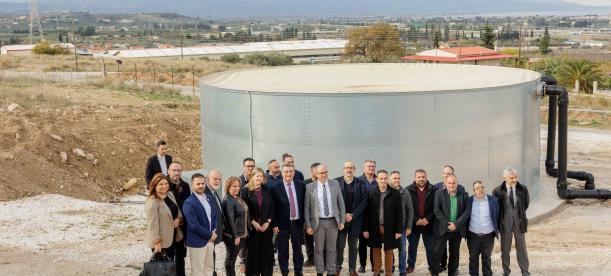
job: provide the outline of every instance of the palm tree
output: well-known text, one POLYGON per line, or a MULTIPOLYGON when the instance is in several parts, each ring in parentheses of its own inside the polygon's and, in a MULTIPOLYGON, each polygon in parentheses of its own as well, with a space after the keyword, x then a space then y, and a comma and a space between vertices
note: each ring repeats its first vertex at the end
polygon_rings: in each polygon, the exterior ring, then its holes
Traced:
POLYGON ((588 60, 582 59, 584 60, 567 59, 564 64, 558 71, 559 80, 563 85, 567 86, 574 87, 575 82, 578 81, 580 89, 586 93, 591 94, 593 91, 593 81, 597 81, 600 82, 603 78, 603 72, 597 65, 592 62, 588 60))

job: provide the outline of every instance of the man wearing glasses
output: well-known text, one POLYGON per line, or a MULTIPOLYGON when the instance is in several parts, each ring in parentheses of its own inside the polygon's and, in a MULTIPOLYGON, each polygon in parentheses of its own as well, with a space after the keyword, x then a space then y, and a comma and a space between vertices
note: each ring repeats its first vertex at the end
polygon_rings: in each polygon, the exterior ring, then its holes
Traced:
POLYGON ((336 271, 336 243, 339 230, 343 230, 345 221, 345 206, 338 182, 328 178, 328 167, 320 164, 317 168, 317 181, 306 187, 305 206, 304 205, 306 231, 308 235, 314 235, 315 263, 317 275, 322 276, 326 269, 327 275, 335 275, 336 271), (326 262, 323 258, 326 252, 326 262))
POLYGON ((367 195, 365 191, 365 183, 360 179, 355 176, 355 164, 351 161, 344 162, 343 175, 334 179, 339 183, 339 185, 343 198, 346 211, 345 217, 346 225, 344 230, 339 231, 337 242, 337 275, 340 274, 344 258, 344 251, 346 244, 346 240, 348 240, 349 262, 349 270, 350 276, 358 275, 356 271, 357 252, 358 254, 357 242, 358 238, 362 231, 365 210, 367 205, 367 195))
POLYGON ((241 187, 243 188, 248 182, 255 168, 255 160, 252 158, 248 157, 243 159, 243 172, 241 176, 239 178, 241 187))
POLYGON ((474 195, 469 198, 468 203, 471 207, 470 221, 468 226, 467 241, 469 252, 469 275, 479 275, 479 260, 481 254, 482 268, 482 274, 485 276, 492 275, 491 264, 491 255, 494 245, 494 240, 498 233, 498 226, 499 206, 498 199, 490 195, 486 195, 485 186, 481 181, 475 181, 473 184, 474 195))
MULTIPOLYGON (((191 191, 190 187, 188 183, 182 180, 181 176, 182 172, 182 168, 181 164, 177 162, 172 162, 168 169, 170 186, 169 191, 173 194, 177 201, 178 206, 182 213, 183 205, 187 198, 191 195, 191 191)), ((185 259, 187 252, 184 242, 187 238, 185 236, 182 241, 176 243, 176 270, 178 276, 185 276, 185 259)), ((185 223, 181 223, 180 227, 184 235, 186 236, 187 231, 185 223)))

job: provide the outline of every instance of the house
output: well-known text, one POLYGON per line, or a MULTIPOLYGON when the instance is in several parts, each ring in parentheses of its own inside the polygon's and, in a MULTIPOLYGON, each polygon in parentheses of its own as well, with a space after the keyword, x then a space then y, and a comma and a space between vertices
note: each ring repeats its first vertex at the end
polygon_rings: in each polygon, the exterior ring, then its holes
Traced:
POLYGON ((493 50, 479 46, 469 46, 467 47, 456 47, 433 49, 424 51, 412 56, 406 56, 402 57, 403 60, 416 61, 423 63, 454 63, 478 65, 499 66, 501 65, 501 60, 507 58, 513 58, 513 56, 499 53, 493 50))

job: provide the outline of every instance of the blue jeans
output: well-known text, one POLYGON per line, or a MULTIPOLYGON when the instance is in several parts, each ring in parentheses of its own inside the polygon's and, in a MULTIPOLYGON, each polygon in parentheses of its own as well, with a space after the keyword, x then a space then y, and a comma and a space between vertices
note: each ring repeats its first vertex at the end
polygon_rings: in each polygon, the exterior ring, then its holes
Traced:
POLYGON ((402 273, 406 273, 407 265, 407 258, 406 249, 407 237, 405 234, 405 229, 402 234, 401 240, 399 246, 398 258, 399 258, 398 262, 399 272, 402 273))
POLYGON ((425 248, 428 267, 431 268, 432 263, 433 259, 433 234, 430 232, 423 232, 423 228, 420 226, 413 227, 411 235, 408 237, 409 241, 408 252, 408 258, 407 262, 409 267, 414 269, 417 255, 417 251, 420 239, 420 236, 422 236, 425 248))

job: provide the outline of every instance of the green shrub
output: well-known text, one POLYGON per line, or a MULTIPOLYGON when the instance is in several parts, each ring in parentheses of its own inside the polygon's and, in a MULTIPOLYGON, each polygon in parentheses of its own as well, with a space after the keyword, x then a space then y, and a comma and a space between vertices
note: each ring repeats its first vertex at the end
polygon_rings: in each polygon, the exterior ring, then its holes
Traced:
POLYGON ((274 53, 269 55, 261 54, 254 54, 245 56, 242 61, 243 63, 255 65, 260 66, 275 66, 292 65, 293 63, 292 57, 287 55, 274 53))
POLYGON ((237 54, 230 54, 226 55, 223 55, 221 58, 221 60, 225 62, 234 64, 238 63, 242 61, 242 58, 237 54))
POLYGON ((66 48, 64 48, 50 44, 47 40, 43 40, 38 43, 35 46, 32 51, 36 54, 43 55, 65 55, 70 54, 70 50, 66 48))

